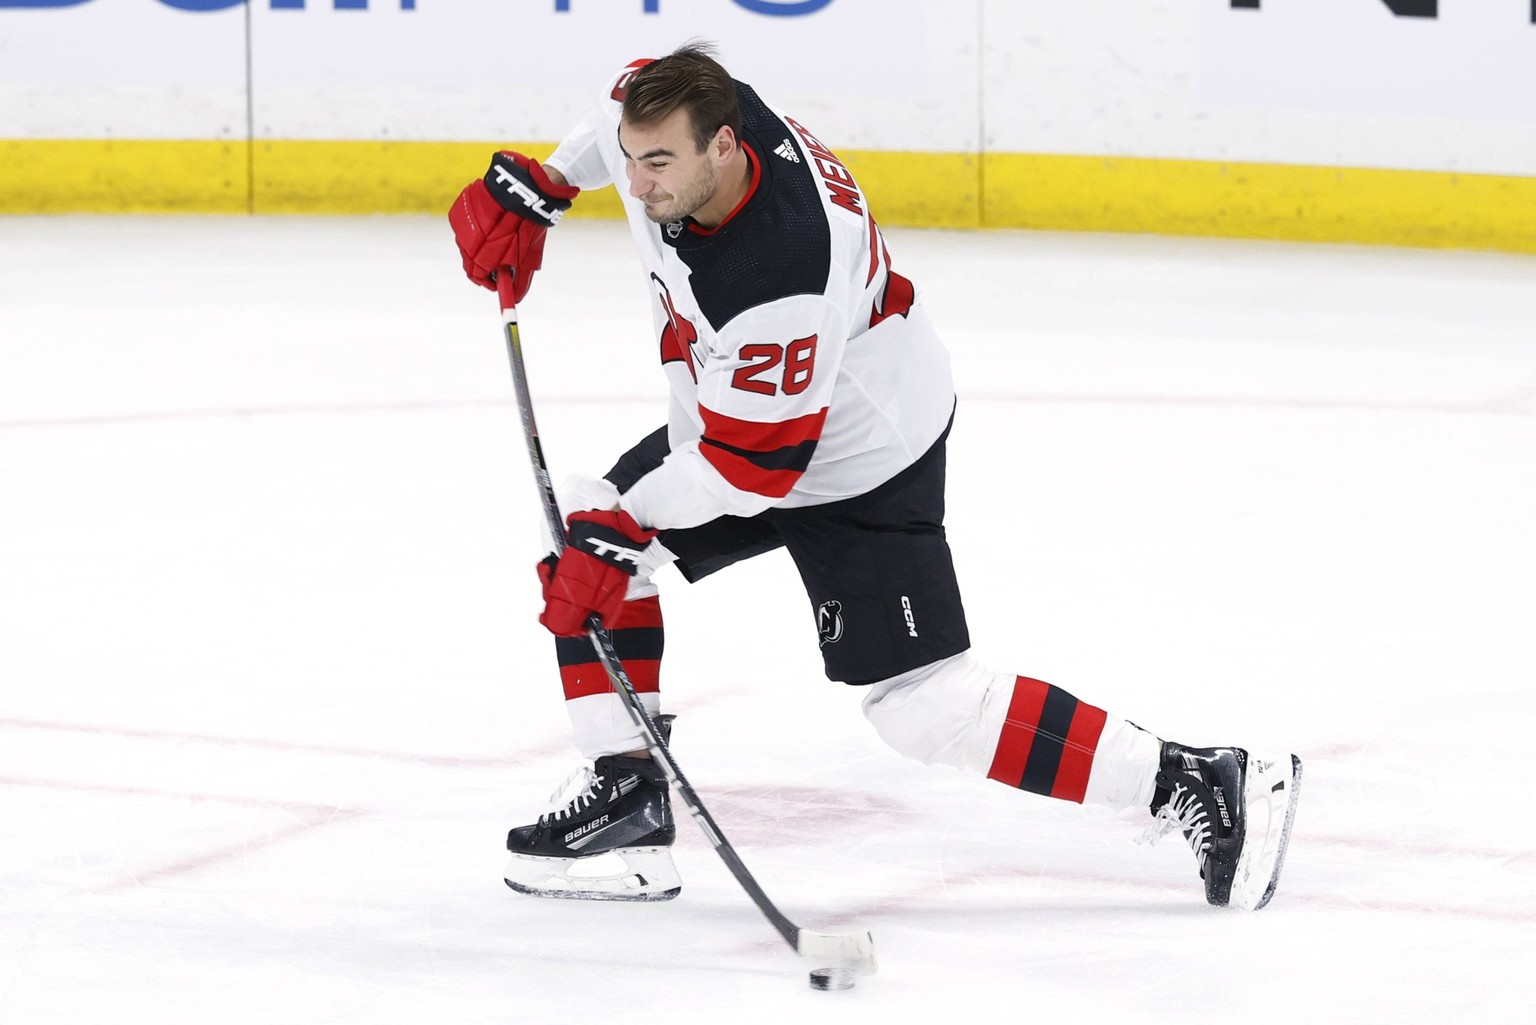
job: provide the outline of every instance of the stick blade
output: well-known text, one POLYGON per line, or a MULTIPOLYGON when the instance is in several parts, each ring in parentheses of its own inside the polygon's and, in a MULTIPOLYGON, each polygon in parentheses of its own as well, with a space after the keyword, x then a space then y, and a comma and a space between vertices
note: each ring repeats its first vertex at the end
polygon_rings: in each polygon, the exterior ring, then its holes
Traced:
POLYGON ((875 974, 877 967, 872 935, 868 932, 832 934, 800 929, 796 941, 796 951, 802 957, 815 963, 816 967, 849 967, 864 975, 875 974))

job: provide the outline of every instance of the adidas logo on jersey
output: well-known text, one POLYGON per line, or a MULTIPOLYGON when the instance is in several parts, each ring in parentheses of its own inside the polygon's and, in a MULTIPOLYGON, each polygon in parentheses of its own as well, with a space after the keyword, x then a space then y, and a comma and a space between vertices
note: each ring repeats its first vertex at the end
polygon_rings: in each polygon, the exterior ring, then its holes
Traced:
POLYGON ((800 158, 794 148, 790 139, 785 138, 777 148, 775 148, 774 153, 789 161, 797 164, 801 162, 800 158))

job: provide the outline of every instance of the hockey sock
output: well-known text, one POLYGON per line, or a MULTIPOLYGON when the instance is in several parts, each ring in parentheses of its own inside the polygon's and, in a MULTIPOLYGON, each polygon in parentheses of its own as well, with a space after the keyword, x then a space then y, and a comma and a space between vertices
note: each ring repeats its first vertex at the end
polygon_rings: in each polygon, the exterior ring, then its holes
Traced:
MULTIPOLYGON (((624 602, 619 615, 610 632, 614 648, 637 693, 657 693, 664 638, 659 598, 653 595, 624 602)), ((586 635, 569 638, 556 638, 556 651, 565 697, 569 700, 611 692, 612 685, 590 639, 586 635)))
POLYGON ((863 702, 864 712, 884 740, 898 752, 924 762, 944 764, 1003 782, 1008 786, 1069 801, 1107 805, 1117 809, 1148 806, 1154 789, 1161 745, 1157 737, 1044 681, 989 670, 965 652, 874 684, 863 702))
POLYGON ((1079 803, 1096 803, 1119 809, 1148 803, 1155 783, 1160 743, 1154 735, 1081 700, 1054 685, 1026 677, 1016 677, 988 777, 1026 791, 1079 803))
MULTIPOLYGON (((644 748, 645 742, 608 677, 589 637, 556 638, 556 651, 567 708, 572 720, 575 743, 590 759, 644 748)), ((659 714, 659 673, 664 644, 664 631, 659 599, 655 594, 625 601, 610 633, 613 647, 638 695, 651 715, 659 714)))
POLYGON ((1021 676, 1016 677, 994 757, 988 777, 1033 793, 1083 803, 1098 744, 1108 717, 1103 710, 1079 700, 1062 689, 1041 681, 1021 676))

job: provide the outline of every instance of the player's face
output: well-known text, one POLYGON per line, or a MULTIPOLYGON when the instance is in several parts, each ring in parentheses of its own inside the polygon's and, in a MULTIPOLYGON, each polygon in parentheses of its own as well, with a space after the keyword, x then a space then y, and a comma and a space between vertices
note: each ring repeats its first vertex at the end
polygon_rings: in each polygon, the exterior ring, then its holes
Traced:
POLYGON ((701 152, 696 145, 688 112, 680 108, 660 122, 650 125, 637 125, 624 121, 619 126, 619 141, 626 157, 626 172, 630 180, 630 194, 644 202, 647 218, 658 224, 674 222, 693 214, 712 199, 720 184, 720 134, 701 152))

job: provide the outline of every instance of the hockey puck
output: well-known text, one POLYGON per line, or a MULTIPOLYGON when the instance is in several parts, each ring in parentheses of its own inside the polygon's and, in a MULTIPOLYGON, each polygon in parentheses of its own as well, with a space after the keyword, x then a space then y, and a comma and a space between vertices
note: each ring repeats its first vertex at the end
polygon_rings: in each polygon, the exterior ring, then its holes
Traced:
POLYGON ((809 982, 812 989, 825 991, 836 990, 844 990, 853 988, 855 980, 855 974, 852 968, 824 968, 812 970, 809 974, 809 982))

